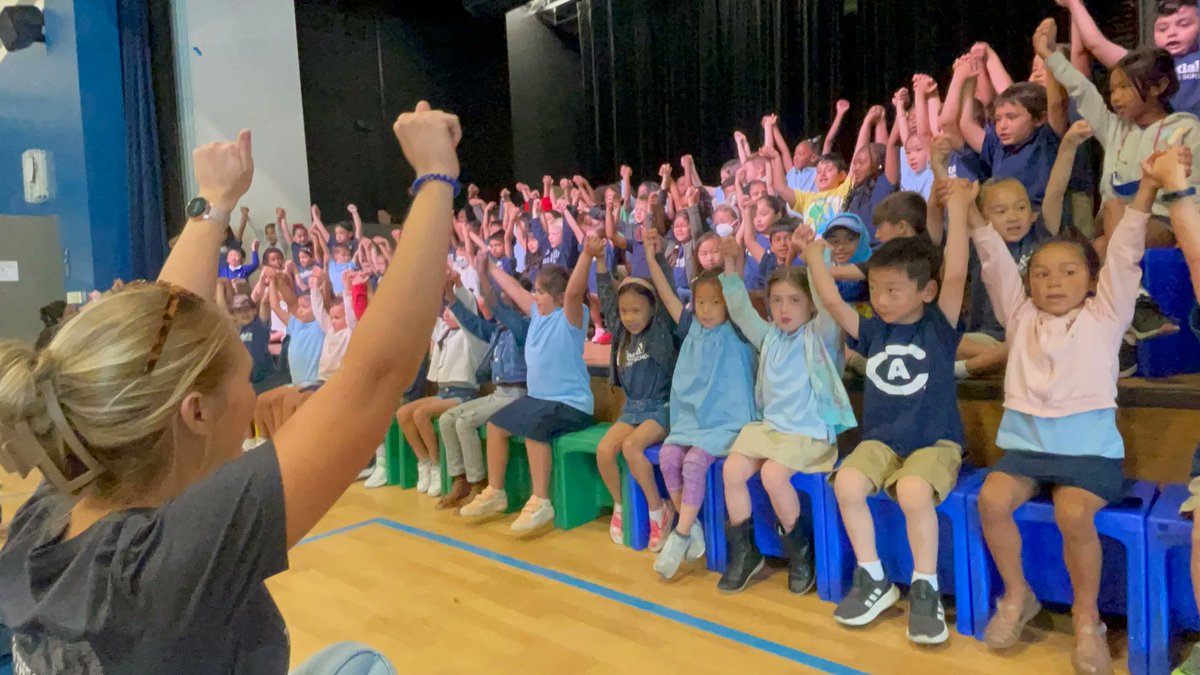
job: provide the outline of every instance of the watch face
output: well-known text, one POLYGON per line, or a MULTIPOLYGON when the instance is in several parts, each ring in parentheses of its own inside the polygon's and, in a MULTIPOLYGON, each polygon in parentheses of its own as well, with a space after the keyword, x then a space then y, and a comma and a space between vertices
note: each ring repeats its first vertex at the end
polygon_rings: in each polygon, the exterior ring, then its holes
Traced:
POLYGON ((202 197, 196 197, 189 202, 186 207, 186 213, 189 218, 197 218, 203 216, 208 208, 209 205, 206 199, 202 197))

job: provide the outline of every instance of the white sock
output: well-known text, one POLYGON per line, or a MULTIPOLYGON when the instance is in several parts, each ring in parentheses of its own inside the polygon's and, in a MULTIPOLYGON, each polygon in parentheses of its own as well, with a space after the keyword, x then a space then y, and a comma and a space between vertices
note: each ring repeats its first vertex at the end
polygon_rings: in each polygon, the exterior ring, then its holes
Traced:
POLYGON ((937 575, 927 575, 914 572, 912 577, 912 581, 915 582, 918 580, 924 580, 930 583, 934 591, 939 591, 938 579, 937 575))
POLYGON ((859 561, 859 566, 868 572, 872 579, 877 582, 882 581, 885 577, 883 568, 880 560, 874 560, 876 561, 864 562, 859 561))
POLYGON ((618 504, 614 505, 613 510, 614 515, 621 515, 622 513, 622 506, 621 504, 618 504))
POLYGON ((967 368, 965 360, 959 360, 954 362, 954 374, 957 379, 964 379, 970 376, 970 374, 967 368))
POLYGON ((655 522, 661 525, 664 517, 664 510, 661 506, 657 509, 649 511, 649 517, 655 522))

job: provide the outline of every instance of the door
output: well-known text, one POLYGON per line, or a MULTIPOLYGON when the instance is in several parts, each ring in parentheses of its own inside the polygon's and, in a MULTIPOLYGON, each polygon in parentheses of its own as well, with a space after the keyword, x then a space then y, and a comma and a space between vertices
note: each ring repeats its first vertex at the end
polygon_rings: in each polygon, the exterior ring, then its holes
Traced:
POLYGON ((0 216, 0 338, 17 338, 33 342, 43 328, 39 315, 40 308, 65 296, 64 284, 63 255, 60 243, 57 217, 0 216), (17 281, 9 280, 15 263, 17 281))

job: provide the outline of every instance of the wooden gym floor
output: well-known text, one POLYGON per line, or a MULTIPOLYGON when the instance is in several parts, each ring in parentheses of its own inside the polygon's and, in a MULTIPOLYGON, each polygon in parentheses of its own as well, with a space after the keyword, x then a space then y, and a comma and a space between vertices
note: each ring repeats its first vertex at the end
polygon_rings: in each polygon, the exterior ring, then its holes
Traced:
MULTIPOLYGON (((785 570, 771 567, 744 593, 729 598, 715 592, 716 574, 697 568, 674 582, 662 582, 652 570, 653 553, 637 552, 612 544, 603 519, 569 532, 551 531, 530 540, 519 540, 508 532, 508 518, 472 527, 451 513, 434 510, 434 499, 392 487, 369 491, 355 483, 303 544, 291 552, 291 569, 268 584, 288 623, 295 665, 332 641, 359 640, 387 653, 401 672, 456 674, 481 670, 496 673, 716 673, 720 672, 873 674, 934 673, 1070 673, 1070 617, 1042 614, 1027 633, 1030 643, 1003 657, 990 654, 981 643, 952 631, 950 642, 938 648, 915 648, 906 641, 904 601, 872 627, 850 631, 833 623, 832 607, 812 594, 797 598, 786 592, 785 570)), ((0 474, 0 505, 7 519, 34 488, 34 482, 0 474)), ((1114 653, 1124 673, 1124 635, 1113 630, 1114 653)))

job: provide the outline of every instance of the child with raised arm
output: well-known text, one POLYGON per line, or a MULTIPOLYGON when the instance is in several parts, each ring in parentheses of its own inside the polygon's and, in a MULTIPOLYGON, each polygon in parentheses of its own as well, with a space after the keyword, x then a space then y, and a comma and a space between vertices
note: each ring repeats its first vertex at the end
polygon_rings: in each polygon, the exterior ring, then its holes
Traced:
POLYGON ((492 265, 491 276, 499 287, 531 320, 525 346, 528 393, 497 412, 487 424, 488 487, 460 511, 461 515, 474 518, 491 517, 503 513, 507 507, 507 496, 504 490, 509 438, 514 435, 524 437, 529 458, 533 494, 511 527, 515 531, 528 534, 553 522, 554 510, 549 499, 551 464, 551 442, 560 435, 585 429, 593 424, 593 397, 582 351, 589 319, 586 297, 590 260, 580 259, 571 273, 559 265, 543 265, 539 271, 532 294, 504 272, 492 265))
POLYGON ((693 562, 704 557, 706 550, 702 528, 696 519, 705 496, 707 470, 718 457, 725 456, 742 427, 757 417, 753 388, 754 350, 729 322, 718 271, 703 272, 692 284, 694 311, 685 308, 675 295, 670 280, 661 268, 655 264, 649 268, 660 299, 677 326, 676 336, 682 343, 671 383, 670 406, 670 432, 660 452, 660 464, 666 486, 679 517, 654 564, 655 571, 665 578, 672 579, 683 561, 693 562))
MULTIPOLYGON (((842 332, 812 295, 804 266, 782 266, 773 272, 767 284, 771 321, 763 320, 751 303, 745 287, 737 273, 737 259, 742 251, 731 238, 723 241, 725 270, 720 279, 731 319, 760 354, 755 397, 764 419, 747 424, 737 436, 723 470, 727 514, 727 567, 717 586, 722 593, 740 593, 765 563, 756 547, 747 481, 759 471, 779 522, 779 532, 788 556, 788 589, 800 595, 809 591, 815 581, 814 565, 815 555, 811 521, 801 519, 799 498, 790 480, 795 473, 830 472, 837 457, 836 436, 856 423, 841 377, 842 332)), ((798 229, 794 248, 801 251, 812 237, 811 230, 798 229)))
POLYGON ((1126 490, 1123 469, 1124 445, 1116 424, 1117 354, 1133 314, 1139 286, 1148 214, 1163 179, 1177 162, 1174 149, 1169 156, 1153 155, 1144 162, 1138 191, 1115 232, 1104 266, 1089 244, 1060 240, 1045 243, 1032 254, 1025 280, 995 229, 974 218, 971 233, 982 261, 984 279, 996 313, 1007 327, 1010 349, 1005 381, 1005 411, 995 442, 1006 451, 984 483, 979 496, 979 510, 987 543, 1004 583, 1005 592, 985 632, 985 642, 993 649, 1007 648, 1019 641, 1023 626, 1041 609, 1022 572, 1021 536, 1012 515, 1016 508, 1043 490, 1052 489, 1056 518, 1063 537, 1063 553, 1074 592, 1073 615, 1076 643, 1072 661, 1078 673, 1111 673, 1111 658, 1098 608, 1102 555, 1094 520, 1097 510, 1120 500, 1126 490))
POLYGON ((842 516, 858 563, 851 589, 833 613, 836 620, 846 626, 864 626, 899 599, 899 591, 885 575, 876 547, 875 527, 866 498, 882 489, 898 502, 905 515, 914 564, 910 598, 908 638, 916 644, 937 644, 949 639, 937 580, 938 524, 935 508, 954 489, 962 460, 963 426, 958 410, 953 365, 959 337, 955 327, 962 307, 967 261, 966 211, 974 195, 969 183, 956 184, 951 200, 950 228, 943 272, 941 251, 924 237, 897 238, 880 246, 871 257, 867 274, 875 317, 864 318, 840 296, 825 261, 825 244, 821 239, 807 245, 805 252, 817 296, 848 336, 857 339, 856 351, 867 359, 862 443, 842 461, 833 481, 842 516))
POLYGON ((434 419, 450 409, 477 398, 479 391, 476 372, 487 350, 488 343, 478 336, 462 328, 448 305, 462 302, 477 313, 478 306, 473 295, 464 287, 457 273, 448 271, 445 295, 448 304, 435 326, 430 347, 430 360, 428 380, 437 384, 437 394, 406 403, 396 411, 397 422, 418 460, 417 491, 438 498, 442 495, 442 481, 438 442, 434 427, 434 419))
MULTIPOLYGON (((1200 154, 1200 121, 1190 112, 1172 112, 1171 98, 1180 88, 1170 55, 1161 49, 1143 48, 1128 52, 1114 64, 1109 74, 1111 111, 1094 84, 1075 69, 1055 47, 1055 22, 1047 18, 1038 28, 1033 39, 1035 52, 1045 59, 1047 69, 1065 88, 1083 118, 1087 120, 1105 151, 1101 173, 1101 218, 1105 234, 1097 239, 1097 249, 1104 258, 1109 236, 1122 218, 1124 201, 1133 190, 1140 175, 1142 161, 1157 150, 1171 144, 1184 144, 1195 154, 1200 154)), ((1147 247, 1173 246, 1175 242, 1167 216, 1169 194, 1159 194, 1151 210, 1152 217, 1147 226, 1147 247)), ((1188 181, 1191 188, 1200 185, 1200 172, 1194 172, 1188 181)))
POLYGON ((822 156, 816 166, 816 192, 795 191, 787 185, 782 176, 777 173, 774 184, 778 195, 796 212, 800 214, 804 224, 822 234, 826 225, 836 214, 843 211, 850 191, 853 186, 853 180, 847 172, 848 168, 843 157, 835 152, 829 152, 822 156))
MULTIPOLYGON (((442 441, 445 446, 447 469, 452 481, 450 490, 437 504, 438 509, 457 509, 475 499, 486 487, 487 470, 478 432, 495 413, 525 395, 527 371, 524 352, 530 323, 529 319, 513 306, 506 295, 498 300, 488 273, 489 264, 500 264, 481 250, 476 261, 484 304, 495 318, 495 322, 487 321, 473 310, 474 304, 457 296, 449 308, 463 329, 489 345, 477 373, 493 382, 494 389, 492 394, 462 404, 443 413, 439 419, 442 441)), ((522 288, 529 291, 528 281, 521 279, 522 288)))
MULTIPOLYGON (((1197 15, 1196 0, 1160 0, 1156 3, 1153 33, 1155 46, 1168 52, 1180 85, 1178 90, 1169 96, 1172 110, 1200 115, 1200 51, 1197 38, 1200 34, 1200 19, 1197 15)), ((1070 10, 1073 32, 1077 31, 1083 46, 1107 68, 1112 69, 1130 53, 1127 49, 1112 42, 1103 35, 1081 0, 1056 0, 1057 4, 1070 10)))
POLYGON ((887 145, 872 142, 869 134, 871 129, 886 128, 886 117, 884 107, 876 105, 871 108, 864 119, 856 149, 851 161, 850 174, 854 184, 848 196, 844 211, 855 214, 865 223, 870 223, 874 209, 889 195, 897 191, 900 178, 900 165, 897 132, 890 135, 887 145))
POLYGON ((231 248, 226 251, 223 258, 220 262, 218 270, 218 278, 234 280, 246 280, 257 271, 260 263, 259 256, 260 241, 256 239, 252 243, 252 253, 251 260, 248 264, 244 264, 244 252, 239 248, 231 248))
POLYGON ((979 154, 984 170, 983 178, 1016 178, 1025 186, 1035 208, 1040 207, 1051 168, 1057 156, 1061 136, 1068 127, 1066 105, 1059 89, 1026 82, 1013 84, 998 95, 994 100, 995 122, 982 127, 973 116, 963 114, 962 107, 980 72, 980 62, 968 56, 956 61, 951 87, 957 89, 953 98, 956 107, 947 106, 942 115, 942 128, 947 135, 964 138, 967 146, 979 154))
MULTIPOLYGON (((646 448, 665 439, 669 428, 669 392, 679 346, 675 323, 649 281, 635 276, 626 277, 618 286, 607 264, 605 240, 589 236, 584 255, 595 261, 597 286, 605 322, 613 333, 610 361, 610 383, 624 389, 625 403, 618 421, 606 432, 597 449, 597 463, 601 476, 614 500, 614 510, 610 525, 610 535, 615 544, 623 544, 622 494, 617 455, 623 455, 646 495, 650 517, 649 547, 652 552, 660 551, 674 514, 660 497, 652 468, 644 455, 646 448)), ((666 260, 656 252, 659 239, 655 230, 645 240, 645 254, 666 272, 666 260)))

